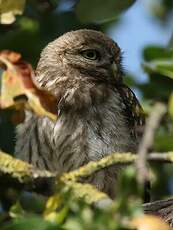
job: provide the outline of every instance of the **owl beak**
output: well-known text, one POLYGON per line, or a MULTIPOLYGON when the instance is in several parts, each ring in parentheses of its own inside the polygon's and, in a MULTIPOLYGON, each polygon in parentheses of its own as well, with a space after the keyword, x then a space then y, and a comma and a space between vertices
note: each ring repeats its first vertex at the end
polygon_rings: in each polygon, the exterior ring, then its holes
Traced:
POLYGON ((111 69, 114 77, 116 77, 117 71, 117 65, 114 61, 111 66, 111 69))

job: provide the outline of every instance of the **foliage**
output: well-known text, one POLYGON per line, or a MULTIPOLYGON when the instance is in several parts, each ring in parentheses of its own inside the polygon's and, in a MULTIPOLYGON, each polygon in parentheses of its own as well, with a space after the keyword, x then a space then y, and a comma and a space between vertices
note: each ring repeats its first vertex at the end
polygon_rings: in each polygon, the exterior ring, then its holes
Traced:
MULTIPOLYGON (((29 210, 25 203, 29 198, 25 195, 24 201, 20 200, 11 206, 8 215, 14 220, 9 223, 4 225, 3 229, 23 228, 27 229, 29 225, 35 227, 35 223, 40 222, 39 227, 44 230, 44 225, 47 227, 55 226, 60 228, 75 229, 96 229, 94 228, 104 229, 108 226, 108 229, 129 229, 132 225, 140 229, 140 226, 145 224, 147 229, 153 229, 154 226, 162 226, 162 229, 169 229, 168 226, 157 217, 146 215, 147 216, 140 215, 143 213, 141 203, 142 201, 139 196, 141 192, 141 189, 138 185, 135 178, 135 171, 133 166, 126 169, 119 179, 119 184, 117 192, 117 199, 113 202, 105 194, 98 191, 91 185, 77 182, 78 178, 89 175, 98 169, 106 167, 119 162, 127 163, 135 160, 137 156, 129 153, 123 154, 116 153, 106 157, 98 162, 91 162, 79 169, 56 178, 56 176, 48 172, 36 170, 33 166, 19 160, 15 159, 3 153, 0 153, 1 174, 6 172, 6 176, 11 174, 10 180, 7 176, 5 183, 1 181, 4 191, 8 192, 9 185, 12 185, 12 180, 17 179, 17 182, 22 184, 26 183, 28 186, 32 184, 33 188, 34 180, 39 179, 37 182, 42 179, 49 181, 52 175, 57 181, 56 190, 54 195, 50 196, 47 201, 43 199, 41 208, 35 206, 39 205, 38 198, 29 197, 30 202, 33 202, 34 206, 31 205, 29 210), (123 190, 124 186, 127 186, 131 189, 123 190), (89 204, 95 204, 94 210, 89 204), (44 222, 46 220, 56 225, 54 225, 44 222), (38 213, 42 214, 43 219, 40 219, 40 215, 38 213), (28 222, 27 226, 24 225, 28 222), (129 202, 127 205, 127 199, 129 202)), ((22 187, 19 188, 16 183, 14 188, 22 190, 22 187)), ((172 153, 170 153, 170 160, 173 160, 172 153)), ((35 187, 38 187, 38 183, 35 183, 35 187)), ((10 197, 15 195, 11 192, 10 197)), ((38 192, 43 193, 43 191, 37 191, 38 192)))
POLYGON ((118 1, 114 1, 110 0, 106 1, 102 0, 103 1, 94 0, 84 1, 86 0, 81 0, 76 6, 76 11, 77 15, 82 22, 86 22, 101 21, 108 20, 116 18, 118 14, 128 7, 133 3, 134 3, 134 0, 118 1))
MULTIPOLYGON (((6 51, 0 53, 1 96, 0 101, 1 106, 0 117, 0 148, 5 151, 13 154, 14 126, 23 119, 23 109, 27 106, 34 111, 37 115, 41 115, 45 114, 53 119, 57 119, 51 108, 53 107, 50 103, 56 103, 52 97, 39 90, 32 85, 31 76, 32 69, 31 64, 34 67, 39 56, 40 51, 47 43, 63 33, 70 30, 84 27, 105 30, 113 23, 113 18, 116 23, 120 20, 118 16, 132 5, 135 1, 130 0, 122 1, 115 0, 103 1, 83 1, 71 0, 67 1, 49 0, 30 0, 26 1, 22 0, 1 0, 0 3, 0 33, 4 35, 0 37, 0 49, 7 48, 18 52, 6 51), (21 72, 21 65, 25 67, 25 71, 21 72), (23 16, 16 16, 23 13, 23 16), (23 61, 24 58, 28 62, 23 61)), ((1 207, 0 214, 0 225, 2 230, 36 229, 41 230, 66 229, 79 230, 84 229, 88 230, 97 229, 136 229, 141 230, 143 226, 147 230, 160 229, 165 230, 169 228, 165 223, 156 217, 143 215, 142 203, 143 203, 142 195, 143 191, 136 179, 136 175, 135 166, 125 169, 120 177, 117 192, 117 197, 115 201, 109 203, 106 195, 100 193, 91 186, 87 184, 83 185, 74 180, 68 180, 70 175, 77 175, 80 171, 62 176, 68 186, 61 185, 57 186, 52 196, 47 197, 33 193, 26 192, 25 189, 16 186, 16 182, 6 188, 7 177, 3 182, 0 192, 1 207), (89 193, 93 194, 92 205, 87 202, 87 198, 89 193), (96 194, 100 197, 105 198, 99 203, 95 203, 97 197, 96 194)), ((173 150, 173 61, 172 40, 167 47, 161 47, 153 45, 144 48, 143 53, 143 68, 148 77, 148 82, 140 83, 131 76, 128 76, 127 81, 141 92, 144 108, 147 116, 152 111, 154 103, 160 101, 166 105, 167 109, 167 113, 163 118, 157 130, 153 146, 153 151, 164 152, 173 150)), ((172 166, 155 163, 153 163, 150 172, 150 178, 152 182, 152 195, 153 199, 160 199, 166 196, 170 195, 170 187, 172 170, 172 166)), ((151 12, 165 24, 173 9, 172 0, 161 0, 160 4, 154 5, 150 8, 151 12)), ((3 158, 4 160, 0 170, 9 165, 8 160, 13 158, 3 158)), ((28 181, 33 169, 28 166, 30 171, 23 177, 28 181)), ((20 170, 19 164, 11 164, 12 168, 11 175, 15 170, 15 166, 20 170)), ((87 172, 87 170, 82 171, 83 175, 89 175, 96 165, 87 172)), ((113 156, 108 162, 113 162, 113 156)), ((25 165, 21 164, 25 171, 25 165)), ((30 186, 33 185, 30 180, 30 186)))

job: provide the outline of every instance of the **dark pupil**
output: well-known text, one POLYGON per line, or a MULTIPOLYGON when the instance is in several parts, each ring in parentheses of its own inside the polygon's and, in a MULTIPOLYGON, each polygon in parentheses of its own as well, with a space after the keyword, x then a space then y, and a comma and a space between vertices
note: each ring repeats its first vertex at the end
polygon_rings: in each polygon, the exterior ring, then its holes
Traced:
POLYGON ((96 56, 95 52, 91 51, 89 51, 88 53, 87 51, 87 55, 90 59, 91 58, 97 57, 96 56))

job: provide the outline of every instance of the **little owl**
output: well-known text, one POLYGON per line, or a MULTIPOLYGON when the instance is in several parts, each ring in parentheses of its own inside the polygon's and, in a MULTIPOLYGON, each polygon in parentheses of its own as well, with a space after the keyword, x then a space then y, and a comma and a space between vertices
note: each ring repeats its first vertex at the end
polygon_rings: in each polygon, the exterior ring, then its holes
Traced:
MULTIPOLYGON (((96 161, 114 152, 136 152, 140 137, 140 131, 144 121, 140 106, 134 94, 123 82, 123 74, 121 64, 121 50, 115 42, 102 33, 97 31, 84 29, 70 32, 65 34, 47 45, 41 54, 35 74, 34 79, 36 86, 50 92, 57 98, 57 104, 56 108, 58 119, 55 123, 47 117, 38 117, 31 112, 26 111, 26 117, 24 123, 20 124, 17 129, 17 134, 16 153, 17 157, 28 162, 41 169, 45 169, 59 173, 67 172, 76 169, 90 161, 96 161)), ((95 185, 98 189, 107 193, 110 197, 114 197, 116 193, 116 184, 117 176, 120 166, 113 166, 97 172, 85 180, 88 182, 95 185)))

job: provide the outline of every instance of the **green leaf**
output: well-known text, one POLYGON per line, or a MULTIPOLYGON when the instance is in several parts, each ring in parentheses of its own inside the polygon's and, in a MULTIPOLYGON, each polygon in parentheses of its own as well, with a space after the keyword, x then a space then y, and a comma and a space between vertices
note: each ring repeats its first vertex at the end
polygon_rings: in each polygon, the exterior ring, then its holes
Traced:
POLYGON ((167 100, 169 96, 172 91, 173 86, 172 88, 173 83, 172 79, 168 77, 163 77, 165 76, 155 73, 153 73, 149 75, 149 82, 141 84, 138 84, 138 87, 141 89, 144 96, 146 98, 157 100, 167 101, 167 100))
POLYGON ((163 135, 159 135, 155 137, 154 148, 157 151, 171 151, 173 148, 173 135, 169 134, 164 133, 166 134, 163 135))
POLYGON ((145 60, 145 61, 149 62, 148 61, 156 60, 161 58, 165 58, 170 59, 168 58, 173 58, 173 50, 171 48, 165 49, 165 47, 163 47, 152 45, 154 46, 149 46, 145 47, 145 49, 143 51, 143 56, 145 60))
POLYGON ((1 230, 55 230, 59 229, 57 230, 63 229, 56 224, 51 223, 43 220, 42 218, 38 217, 27 217, 29 218, 16 219, 7 224, 4 224, 1 228, 1 230))
POLYGON ((172 119, 173 119, 173 92, 172 92, 169 99, 168 108, 168 112, 172 119))
POLYGON ((82 22, 86 22, 101 21, 109 20, 118 17, 116 16, 122 12, 122 11, 126 9, 130 6, 136 1, 134 0, 125 0, 121 1, 117 0, 86 0, 80 0, 77 4, 75 10, 78 17, 82 22))

